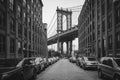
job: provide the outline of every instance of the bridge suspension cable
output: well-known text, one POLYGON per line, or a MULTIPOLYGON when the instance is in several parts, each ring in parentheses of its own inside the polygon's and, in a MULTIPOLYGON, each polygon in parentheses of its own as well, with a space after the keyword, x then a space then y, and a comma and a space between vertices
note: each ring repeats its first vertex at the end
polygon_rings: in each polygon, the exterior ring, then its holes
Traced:
POLYGON ((52 34, 51 32, 52 36, 54 36, 56 31, 57 31, 56 27, 53 32, 52 30, 52 34))
POLYGON ((52 35, 50 34, 54 32, 52 31, 55 31, 55 28, 57 27, 54 27, 57 21, 57 20, 56 18, 53 24, 48 32, 48 35, 52 35), (53 30, 53 29, 54 29, 54 30, 53 30))
POLYGON ((76 6, 64 8, 62 9, 66 9, 67 11, 67 9, 73 12, 80 12, 82 8, 83 5, 78 5, 76 6))
MULTIPOLYGON (((48 27, 48 30, 47 33, 48 33, 48 37, 50 37, 53 36, 57 30, 57 27, 56 27, 57 25, 55 25, 57 23, 57 19, 55 19, 56 17, 55 16, 56 16, 56 11, 53 16, 48 27)), ((80 12, 82 8, 82 5, 77 5, 77 6, 67 7, 67 8, 62 8, 67 10, 67 9, 71 11, 76 13, 80 12)), ((66 19, 65 20, 63 20, 63 26, 66 21, 66 19)), ((76 14, 74 16, 73 18, 76 18, 75 16, 76 16, 76 14)), ((77 22, 76 19, 75 22, 77 22)), ((77 17, 79 17, 77 16, 77 17)), ((63 27, 64 27, 64 26, 63 27)))
POLYGON ((81 7, 80 8, 84 5, 76 5, 78 6, 67 7, 62 9, 69 9, 81 7))
POLYGON ((55 29, 50 32, 52 33, 48 33, 48 37, 50 37, 56 34, 56 29, 55 29))
POLYGON ((54 21, 56 13, 57 12, 55 12, 50 22, 48 28, 48 32, 52 27, 51 26, 53 21, 54 21))

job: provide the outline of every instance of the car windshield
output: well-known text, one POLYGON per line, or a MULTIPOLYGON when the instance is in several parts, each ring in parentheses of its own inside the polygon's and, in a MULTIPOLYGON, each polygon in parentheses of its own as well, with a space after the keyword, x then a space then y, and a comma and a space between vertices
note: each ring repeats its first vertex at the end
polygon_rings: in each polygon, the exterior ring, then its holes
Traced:
POLYGON ((114 59, 118 66, 120 66, 120 59, 114 59))
POLYGON ((29 65, 34 64, 35 59, 34 58, 32 59, 26 59, 24 62, 24 63, 29 65))
POLYGON ((0 67, 14 67, 18 64, 20 60, 16 59, 0 59, 0 67))
POLYGON ((96 59, 94 58, 88 58, 88 61, 96 61, 96 59))

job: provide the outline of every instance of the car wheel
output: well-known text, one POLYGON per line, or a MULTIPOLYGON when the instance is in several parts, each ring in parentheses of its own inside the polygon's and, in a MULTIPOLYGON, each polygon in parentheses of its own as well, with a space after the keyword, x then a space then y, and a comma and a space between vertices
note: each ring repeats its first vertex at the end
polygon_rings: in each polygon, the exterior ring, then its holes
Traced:
POLYGON ((35 70, 34 73, 32 77, 32 80, 35 80, 36 79, 37 73, 35 70))
POLYGON ((120 80, 120 77, 119 76, 115 76, 114 79, 115 80, 120 80))
POLYGON ((38 74, 41 72, 40 67, 37 73, 38 74))
POLYGON ((86 68, 86 66, 84 64, 83 67, 84 71, 86 68))
POLYGON ((20 80, 25 80, 23 74, 20 74, 19 79, 20 80))
POLYGON ((83 65, 81 65, 81 68, 83 68, 83 65))
POLYGON ((98 70, 98 76, 99 78, 103 78, 103 74, 101 70, 98 70))

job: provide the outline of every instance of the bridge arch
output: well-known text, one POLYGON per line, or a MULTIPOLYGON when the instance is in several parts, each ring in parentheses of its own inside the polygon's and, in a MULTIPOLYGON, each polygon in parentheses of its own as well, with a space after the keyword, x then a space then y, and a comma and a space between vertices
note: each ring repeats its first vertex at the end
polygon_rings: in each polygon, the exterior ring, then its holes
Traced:
POLYGON ((67 30, 72 27, 72 11, 70 11, 67 9, 65 10, 61 8, 61 9, 57 7, 57 11, 56 9, 57 13, 57 33, 61 33, 63 30, 63 21, 64 15, 66 18, 66 30, 67 30))

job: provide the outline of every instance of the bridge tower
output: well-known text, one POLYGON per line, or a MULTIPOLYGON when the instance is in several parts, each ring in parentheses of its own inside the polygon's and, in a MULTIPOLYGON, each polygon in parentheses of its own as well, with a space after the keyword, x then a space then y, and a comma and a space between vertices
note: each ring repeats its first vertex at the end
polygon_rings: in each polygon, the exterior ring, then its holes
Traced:
MULTIPOLYGON (((66 28, 67 30, 71 28, 72 26, 72 11, 69 11, 67 8, 66 10, 61 8, 61 9, 57 7, 57 11, 56 9, 57 15, 57 31, 58 37, 57 46, 57 50, 61 53, 63 53, 63 42, 59 42, 59 34, 63 32, 63 16, 67 17, 66 18, 66 28)), ((68 45, 70 44, 68 43, 72 41, 68 41, 67 44, 67 52, 69 52, 69 54, 72 50, 72 45, 68 45)))

